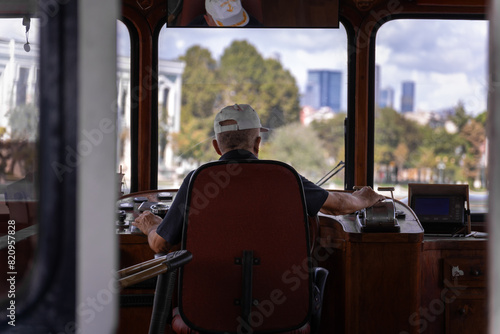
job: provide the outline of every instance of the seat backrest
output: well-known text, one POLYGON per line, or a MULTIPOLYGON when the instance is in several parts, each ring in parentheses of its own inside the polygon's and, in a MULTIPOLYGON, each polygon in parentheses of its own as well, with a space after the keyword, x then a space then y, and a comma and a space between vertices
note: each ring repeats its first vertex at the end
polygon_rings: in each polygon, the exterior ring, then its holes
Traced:
MULTIPOLYGON (((179 14, 178 25, 181 26, 186 26, 190 24, 197 16, 206 14, 205 7, 205 0, 183 0, 183 7, 181 13, 179 14)), ((260 22, 263 22, 263 18, 261 0, 242 0, 241 2, 244 9, 251 15, 260 22)))
POLYGON ((206 164, 194 172, 190 180, 182 246, 193 254, 193 261, 181 271, 179 290, 179 312, 188 326, 202 332, 264 332, 296 329, 308 322, 311 310, 311 265, 309 259, 308 225, 302 182, 294 169, 281 162, 259 160, 230 161, 219 161, 206 164))

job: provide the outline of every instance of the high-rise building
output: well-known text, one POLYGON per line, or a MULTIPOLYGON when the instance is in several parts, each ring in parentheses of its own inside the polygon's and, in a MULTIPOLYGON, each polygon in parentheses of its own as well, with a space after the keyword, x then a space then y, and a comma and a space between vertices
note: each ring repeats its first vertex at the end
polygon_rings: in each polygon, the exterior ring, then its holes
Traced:
POLYGON ((339 112, 341 103, 341 72, 333 70, 309 70, 306 90, 303 102, 303 104, 318 109, 322 107, 330 107, 335 112, 339 112))
POLYGON ((412 81, 406 81, 402 83, 401 108, 402 113, 406 112, 410 112, 414 111, 414 103, 415 87, 415 83, 412 81))
POLYGON ((380 91, 378 102, 378 106, 381 108, 394 108, 394 90, 391 86, 381 90, 380 91))

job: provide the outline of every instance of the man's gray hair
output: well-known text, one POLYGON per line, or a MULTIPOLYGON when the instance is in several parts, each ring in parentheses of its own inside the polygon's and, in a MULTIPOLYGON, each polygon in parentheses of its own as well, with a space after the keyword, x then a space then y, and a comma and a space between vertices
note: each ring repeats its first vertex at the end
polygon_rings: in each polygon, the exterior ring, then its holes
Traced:
POLYGON ((219 147, 223 151, 227 151, 237 149, 253 150, 253 148, 255 141, 260 135, 260 131, 257 127, 257 129, 251 129, 232 131, 225 132, 217 134, 216 137, 219 147))

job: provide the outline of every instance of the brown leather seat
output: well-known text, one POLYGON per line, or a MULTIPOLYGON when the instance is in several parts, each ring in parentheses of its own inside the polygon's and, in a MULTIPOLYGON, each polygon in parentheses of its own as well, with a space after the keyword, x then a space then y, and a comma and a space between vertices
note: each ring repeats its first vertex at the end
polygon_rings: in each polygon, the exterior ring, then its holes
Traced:
POLYGON ((175 311, 172 326, 176 333, 213 332, 230 333, 251 332, 308 333, 310 329, 309 323, 313 309, 313 270, 309 257, 308 221, 302 184, 297 172, 286 164, 273 161, 250 160, 237 162, 219 161, 206 164, 196 170, 190 181, 182 244, 182 249, 188 249, 194 255, 190 265, 181 269, 179 287, 179 308, 175 311))

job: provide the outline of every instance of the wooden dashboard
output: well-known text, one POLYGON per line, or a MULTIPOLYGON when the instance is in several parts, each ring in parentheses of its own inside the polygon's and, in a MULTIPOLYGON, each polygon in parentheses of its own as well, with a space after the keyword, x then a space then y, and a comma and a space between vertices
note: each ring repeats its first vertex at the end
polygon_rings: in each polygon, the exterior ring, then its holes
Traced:
MULTIPOLYGON (((403 203, 397 202, 396 209, 404 213, 398 220, 402 230, 398 233, 362 233, 354 215, 336 216, 319 215, 319 230, 312 253, 312 260, 329 270, 322 315, 321 333, 373 333, 375 329, 388 333, 486 333, 487 323, 486 282, 486 256, 487 240, 483 238, 467 238, 427 237, 418 219, 411 209, 403 203)), ((147 243, 147 238, 139 231, 130 228, 130 222, 139 214, 140 198, 145 196, 149 202, 171 202, 158 200, 158 192, 170 192, 175 196, 175 190, 160 190, 135 193, 122 197, 117 204, 129 203, 134 207, 126 211, 126 224, 117 222, 117 232, 120 245, 120 269, 150 259, 154 256, 147 243)), ((149 324, 155 282, 151 281, 122 291, 118 333, 134 333, 147 331, 149 324)))

